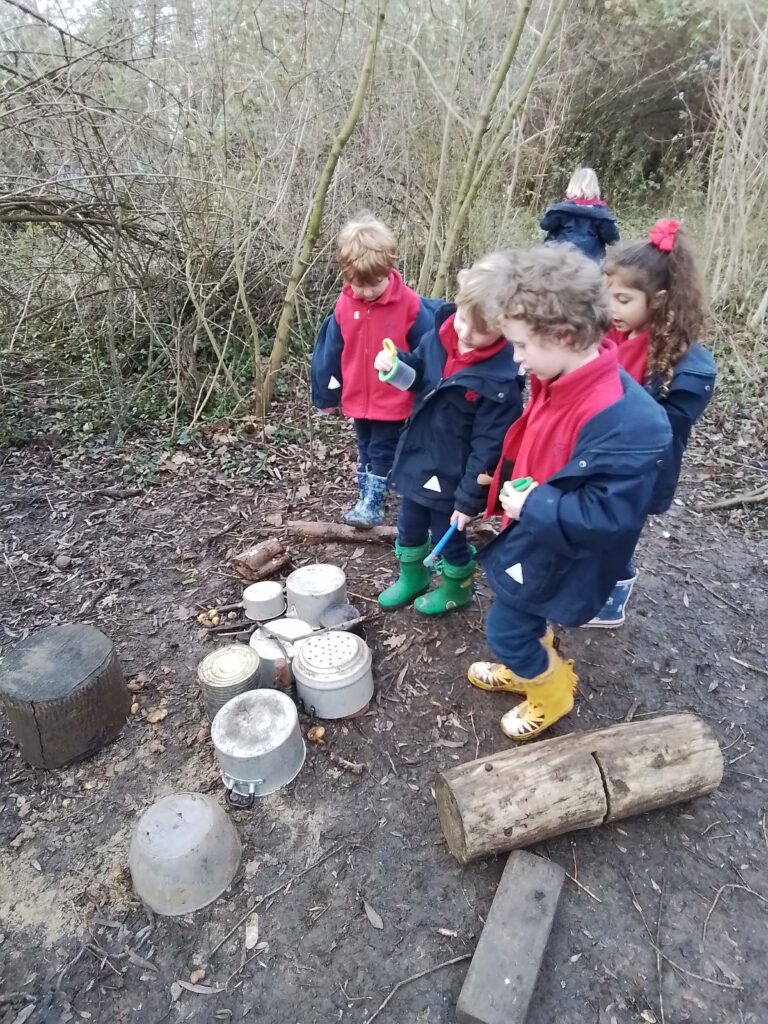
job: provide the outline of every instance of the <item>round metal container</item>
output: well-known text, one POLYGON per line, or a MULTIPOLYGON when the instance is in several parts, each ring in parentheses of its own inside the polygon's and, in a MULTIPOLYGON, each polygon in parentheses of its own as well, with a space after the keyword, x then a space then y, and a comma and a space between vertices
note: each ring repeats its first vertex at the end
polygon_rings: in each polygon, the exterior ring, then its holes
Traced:
POLYGON ((218 712, 211 726, 211 736, 225 788, 243 797, 260 797, 274 792, 293 780, 299 772, 305 760, 305 745, 300 729, 296 706, 286 694, 271 689, 260 689, 237 696, 218 712))
POLYGON ((288 614, 304 620, 316 628, 321 625, 321 617, 328 609, 347 603, 345 571, 334 565, 317 563, 298 568, 287 577, 286 584, 288 614))
POLYGON ((257 652, 247 645, 238 643, 219 647, 208 654, 200 663, 197 670, 199 683, 201 688, 208 717, 211 721, 222 706, 234 697, 259 686, 259 658, 257 652))
POLYGON ((291 665, 296 651, 303 641, 296 642, 296 637, 305 637, 312 632, 312 626, 307 622, 294 618, 276 619, 268 624, 268 629, 280 638, 282 646, 266 632, 258 630, 252 634, 249 643, 258 656, 260 665, 260 682, 263 687, 285 688, 293 684, 291 665))
POLYGON ((262 581, 253 584, 246 588, 243 594, 243 605, 246 617, 252 621, 267 621, 283 615, 285 611, 285 598, 282 584, 274 581, 262 581))
POLYGON ((374 693, 370 650, 364 640, 353 633, 341 631, 330 631, 303 641, 294 659, 293 668, 298 696, 309 714, 322 719, 338 719, 352 716, 367 707, 374 693))

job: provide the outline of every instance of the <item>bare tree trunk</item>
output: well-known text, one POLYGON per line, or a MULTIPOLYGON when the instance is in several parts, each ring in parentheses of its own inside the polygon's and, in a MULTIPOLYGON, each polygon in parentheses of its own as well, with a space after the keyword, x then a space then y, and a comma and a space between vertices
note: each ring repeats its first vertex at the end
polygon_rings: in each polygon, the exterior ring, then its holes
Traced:
MULTIPOLYGON (((552 38, 569 0, 560 0, 542 35, 524 78, 491 145, 478 169, 479 150, 474 157, 472 174, 468 181, 463 178, 452 214, 448 232, 431 294, 436 298, 444 293, 448 275, 467 217, 483 183, 528 96, 539 70, 547 55, 552 38)), ((519 37, 516 24, 511 41, 519 37)), ((527 7, 523 6, 527 15, 527 7)))
MULTIPOLYGON (((434 248, 437 237, 441 211, 442 196, 449 159, 451 137, 455 119, 449 107, 446 111, 437 178, 432 204, 432 211, 429 230, 417 286, 418 292, 423 293, 427 290, 434 248)), ((462 31, 454 68, 452 99, 456 98, 465 46, 467 22, 467 5, 465 1, 462 31)))
MULTIPOLYGON (((522 0, 507 46, 479 110, 471 142, 465 161, 459 189, 451 211, 449 223, 449 240, 451 235, 451 228, 460 212, 464 200, 474 178, 483 140, 488 128, 494 104, 503 85, 512 62, 516 54, 525 24, 532 5, 532 0, 522 0)), ((444 292, 450 259, 446 262, 444 249, 438 268, 432 291, 433 297, 440 297, 444 292)))
POLYGON ((384 21, 387 0, 379 0, 378 9, 370 30, 356 92, 345 123, 332 145, 314 195, 301 247, 296 255, 286 291, 264 382, 256 403, 263 416, 272 398, 276 376, 288 351, 291 327, 294 321, 298 289, 310 263, 310 258, 320 231, 326 196, 340 156, 356 125, 362 110, 363 102, 372 77, 379 31, 384 21))

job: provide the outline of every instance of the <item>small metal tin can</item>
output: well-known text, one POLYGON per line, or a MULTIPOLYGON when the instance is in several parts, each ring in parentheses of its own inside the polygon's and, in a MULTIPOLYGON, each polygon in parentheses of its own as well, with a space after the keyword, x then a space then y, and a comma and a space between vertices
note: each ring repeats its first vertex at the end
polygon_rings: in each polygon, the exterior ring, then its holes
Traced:
POLYGON ((219 647, 209 653, 199 664, 197 674, 208 716, 211 721, 218 711, 230 700, 238 695, 255 688, 259 685, 259 658, 257 652, 244 644, 238 643, 219 647))

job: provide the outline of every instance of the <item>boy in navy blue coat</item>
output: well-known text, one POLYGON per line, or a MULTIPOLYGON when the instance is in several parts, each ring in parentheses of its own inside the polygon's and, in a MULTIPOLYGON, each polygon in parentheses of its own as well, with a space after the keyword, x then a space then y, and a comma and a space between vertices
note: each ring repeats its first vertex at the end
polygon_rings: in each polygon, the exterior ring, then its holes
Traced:
POLYGON ((589 257, 599 262, 604 258, 606 245, 619 241, 619 231, 614 216, 600 197, 600 190, 596 173, 590 168, 578 168, 569 181, 564 200, 550 206, 540 221, 540 228, 546 232, 545 242, 567 242, 573 244, 589 257))
POLYGON ((620 368, 616 343, 601 338, 610 317, 608 298, 599 266, 570 246, 543 246, 495 254, 502 312, 496 323, 513 342, 515 357, 531 376, 531 398, 522 416, 509 430, 488 498, 487 515, 495 513, 499 499, 507 525, 477 556, 497 597, 486 619, 487 642, 500 663, 476 662, 469 668, 469 681, 482 689, 523 694, 525 701, 502 717, 501 730, 514 740, 526 740, 538 735, 572 710, 577 681, 572 662, 564 662, 555 650, 547 619, 570 627, 584 624, 600 609, 635 546, 652 502, 657 474, 669 450, 671 435, 667 417, 650 395, 620 368))
MULTIPOLYGON (((378 597, 382 608, 395 609, 415 600, 415 610, 426 615, 439 614, 468 605, 472 596, 472 579, 476 563, 466 537, 466 524, 485 507, 487 489, 478 479, 496 464, 506 431, 522 411, 521 386, 511 347, 499 331, 488 327, 490 300, 495 291, 494 273, 481 262, 459 274, 458 305, 444 304, 436 315, 434 330, 423 337, 415 353, 396 355, 417 373, 411 388, 415 393, 414 412, 398 444, 391 476, 392 486, 401 496, 396 554, 400 564, 400 578, 378 597), (427 594, 431 573, 422 563, 430 549, 430 537, 435 544, 454 522, 458 528, 443 551, 438 587, 427 594)), ((392 370, 392 356, 383 350, 375 359, 375 368, 384 374, 392 370)))

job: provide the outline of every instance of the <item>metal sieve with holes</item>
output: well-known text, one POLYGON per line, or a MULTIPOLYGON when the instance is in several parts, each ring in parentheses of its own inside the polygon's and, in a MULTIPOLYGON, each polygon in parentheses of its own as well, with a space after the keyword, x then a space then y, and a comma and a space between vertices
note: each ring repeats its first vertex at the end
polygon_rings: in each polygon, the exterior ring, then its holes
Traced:
POLYGON ((208 717, 212 720, 218 711, 230 700, 240 694, 253 689, 259 685, 259 658, 257 652, 244 644, 229 644, 211 651, 198 665, 198 680, 201 688, 208 717))
POLYGON ((330 631, 309 638, 302 643, 293 660, 293 670, 298 696, 309 714, 322 719, 338 719, 352 716, 366 708, 374 693, 370 650, 365 642, 352 632, 330 631))

